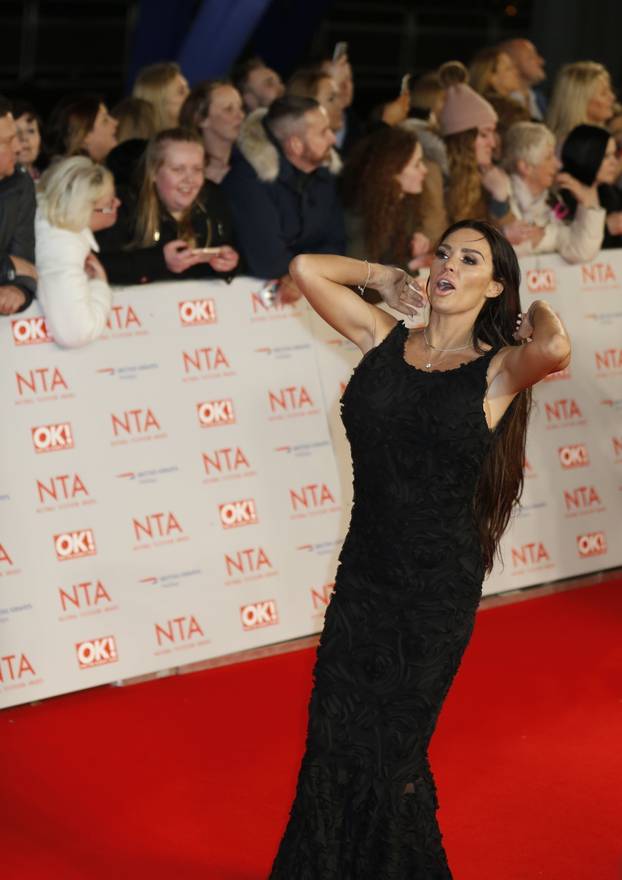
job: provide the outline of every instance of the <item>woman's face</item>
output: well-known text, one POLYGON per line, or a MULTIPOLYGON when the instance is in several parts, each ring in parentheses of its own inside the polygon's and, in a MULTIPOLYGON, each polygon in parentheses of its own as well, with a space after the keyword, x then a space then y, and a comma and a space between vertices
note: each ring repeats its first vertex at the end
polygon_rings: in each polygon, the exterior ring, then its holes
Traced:
POLYGON ((561 167, 561 163, 557 157, 554 144, 549 144, 546 148, 542 159, 538 163, 528 166, 527 181, 531 190, 534 194, 538 195, 550 188, 554 181, 557 173, 561 167))
POLYGON ((489 82, 492 89, 500 95, 506 97, 510 95, 511 93, 520 89, 520 79, 517 66, 507 53, 503 52, 499 54, 495 70, 489 77, 489 82))
POLYGON ((343 106, 339 94, 339 90, 336 80, 331 76, 326 76, 321 79, 318 86, 318 90, 316 98, 319 104, 324 107, 328 116, 331 129, 335 132, 339 130, 343 125, 343 106))
POLYGON ((239 134, 244 115, 241 96, 233 86, 223 85, 215 88, 211 95, 210 108, 207 118, 201 123, 200 127, 204 133, 214 136, 221 140, 231 144, 235 142, 239 134))
POLYGON ((418 143, 415 148, 409 160, 396 177, 403 194, 409 194, 413 195, 421 193, 423 186, 423 182, 428 171, 423 158, 422 145, 418 143))
POLYGON ((615 182, 619 173, 619 161, 617 155, 617 149, 615 139, 610 136, 607 146, 606 151, 596 176, 596 183, 601 184, 611 184, 615 182))
POLYGON ((84 139, 84 147, 91 159, 96 162, 102 162, 117 144, 116 132, 118 125, 118 121, 109 114, 105 105, 101 103, 92 128, 84 139))
POLYGON ((31 167, 38 157, 41 145, 41 137, 37 120, 29 114, 24 114, 15 120, 16 123, 19 146, 17 156, 17 161, 27 167, 31 167))
POLYGON ((176 74, 174 78, 166 85, 163 91, 163 103, 164 113, 166 120, 166 126, 171 128, 179 126, 179 117, 181 108, 190 90, 186 78, 180 74, 176 74))
POLYGON ((184 213, 193 203, 197 197, 204 183, 205 175, 204 165, 205 161, 205 154, 203 149, 199 144, 192 142, 171 142, 165 144, 162 164, 155 173, 154 182, 159 198, 167 209, 173 216, 184 213))
POLYGON ((615 96, 611 88, 609 79, 605 76, 599 76, 595 83, 594 89, 587 105, 586 112, 587 122, 590 124, 602 125, 612 116, 615 96))
POLYGON ((473 312, 473 321, 487 298, 498 295, 501 291, 499 284, 493 280, 492 252, 486 238, 474 229, 464 228, 455 231, 442 240, 435 254, 430 270, 428 293, 432 309, 447 314, 457 314, 473 312))
POLYGON ((118 208, 122 202, 117 198, 113 186, 95 202, 92 209, 89 225, 93 232, 97 232, 109 228, 115 224, 117 219, 118 208))
POLYGON ((493 152, 496 145, 496 125, 491 125, 478 129, 474 147, 477 165, 484 168, 489 166, 492 161, 493 152))

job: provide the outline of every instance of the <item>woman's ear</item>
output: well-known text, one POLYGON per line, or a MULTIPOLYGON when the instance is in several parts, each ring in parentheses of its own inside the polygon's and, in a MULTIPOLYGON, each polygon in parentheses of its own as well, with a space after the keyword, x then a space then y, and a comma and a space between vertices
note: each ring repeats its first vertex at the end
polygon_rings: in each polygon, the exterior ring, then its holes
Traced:
POLYGON ((495 298, 501 295, 504 289, 504 285, 503 282, 492 280, 491 281, 488 286, 486 296, 490 298, 495 298))

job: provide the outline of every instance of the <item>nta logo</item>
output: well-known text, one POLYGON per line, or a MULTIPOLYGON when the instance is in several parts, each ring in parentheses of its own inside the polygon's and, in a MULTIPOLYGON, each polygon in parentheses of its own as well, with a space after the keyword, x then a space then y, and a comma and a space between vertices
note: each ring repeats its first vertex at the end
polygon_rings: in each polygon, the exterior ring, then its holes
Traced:
POLYGON ((286 412, 294 412, 303 411, 307 408, 313 408, 314 403, 307 389, 303 386, 297 386, 295 385, 282 388, 277 391, 268 391, 270 408, 273 413, 286 412))
POLYGON ((243 631, 278 624, 279 620, 277 610, 276 601, 272 599, 262 601, 246 605, 240 608, 240 613, 243 631))
POLYGON ((44 503, 50 500, 59 501, 67 501, 76 499, 79 496, 89 497, 89 492, 84 483, 78 474, 63 474, 51 477, 47 483, 40 480, 36 480, 36 485, 40 503, 44 503))
POLYGON ((549 554, 543 542, 531 542, 520 546, 511 548, 511 556, 513 567, 523 567, 537 565, 551 561, 549 554))
POLYGON ((62 373, 59 368, 53 368, 43 367, 26 371, 22 374, 18 372, 15 373, 18 393, 21 396, 28 392, 36 394, 52 393, 61 390, 69 391, 69 387, 62 373))
POLYGON ((582 511, 591 511, 599 508, 603 505, 599 494, 594 486, 581 486, 571 491, 563 490, 566 511, 569 513, 574 513, 582 511))
POLYGON ((116 662, 118 657, 115 638, 111 635, 81 642, 76 644, 76 649, 79 667, 82 669, 90 668, 116 662))
POLYGON ((0 657, 0 682, 19 680, 26 672, 34 676, 37 673, 25 654, 21 653, 18 658, 16 654, 11 654, 0 657))
POLYGON ((246 548, 235 553, 225 553, 224 557, 227 574, 228 577, 251 575, 262 573, 266 570, 273 570, 272 564, 265 550, 261 547, 255 547, 251 548, 246 548))
POLYGON ((153 411, 149 408, 145 409, 139 408, 125 411, 120 415, 111 414, 112 425, 114 436, 119 436, 125 434, 135 435, 140 434, 146 434, 152 431, 160 431, 161 427, 159 422, 153 411))
POLYGON ((583 418, 582 412, 576 400, 569 398, 565 398, 549 402, 545 402, 545 412, 548 423, 565 422, 583 418))
POLYGON ((169 620, 163 625, 156 623, 154 624, 157 643, 160 647, 165 640, 169 643, 182 643, 190 641, 198 636, 204 637, 204 632, 195 616, 183 616, 169 620))
POLYGON ((69 605, 73 607, 68 610, 83 610, 98 606, 101 603, 111 604, 112 600, 103 583, 99 580, 95 582, 88 581, 75 584, 68 591, 62 588, 58 588, 59 596, 63 612, 67 611, 69 605))

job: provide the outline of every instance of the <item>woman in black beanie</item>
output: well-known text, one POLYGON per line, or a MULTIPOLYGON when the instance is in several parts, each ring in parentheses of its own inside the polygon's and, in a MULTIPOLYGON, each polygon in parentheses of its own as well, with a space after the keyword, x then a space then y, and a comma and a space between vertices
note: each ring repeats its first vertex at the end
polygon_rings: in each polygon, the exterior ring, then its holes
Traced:
POLYGON ((583 185, 590 187, 596 185, 598 189, 599 202, 607 213, 603 248, 615 248, 622 247, 622 192, 614 184, 619 172, 615 140, 605 128, 583 124, 576 127, 570 132, 563 145, 561 153, 563 168, 558 180, 563 189, 564 200, 573 215, 576 208, 577 200, 568 176, 583 185))

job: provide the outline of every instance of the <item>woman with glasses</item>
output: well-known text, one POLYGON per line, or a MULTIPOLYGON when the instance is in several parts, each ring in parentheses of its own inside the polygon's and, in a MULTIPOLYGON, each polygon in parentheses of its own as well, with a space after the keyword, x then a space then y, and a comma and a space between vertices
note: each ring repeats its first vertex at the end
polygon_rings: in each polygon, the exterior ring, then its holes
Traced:
POLYGON ((49 331, 57 344, 66 347, 80 347, 97 338, 104 330, 111 308, 112 296, 105 271, 95 253, 100 250, 93 234, 116 223, 119 201, 116 197, 112 175, 107 169, 84 156, 76 156, 55 162, 41 177, 38 189, 38 207, 35 220, 36 250, 36 265, 39 277, 38 296, 49 331))

